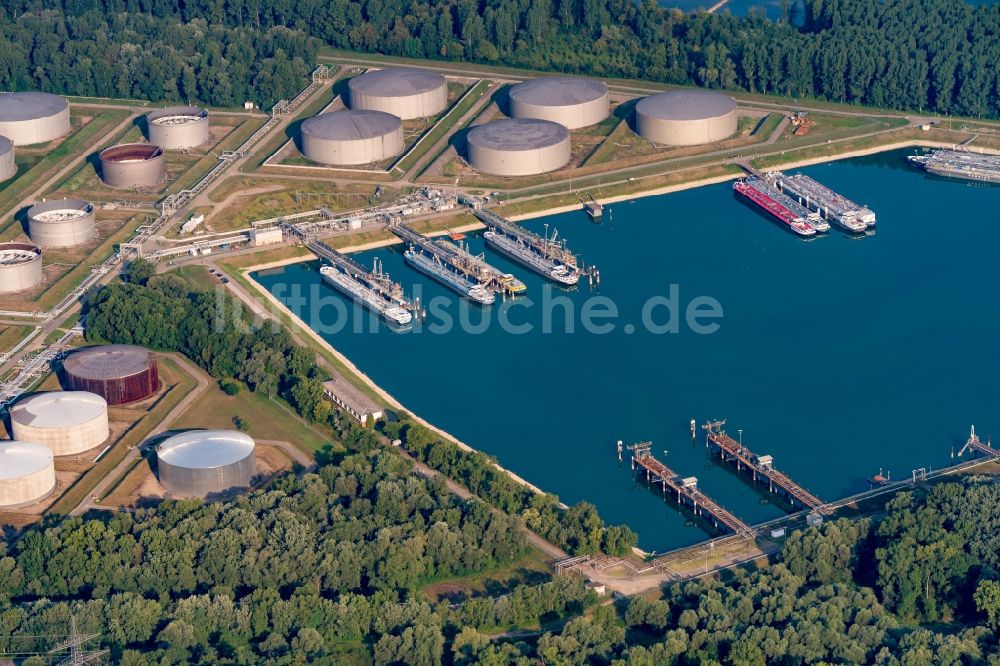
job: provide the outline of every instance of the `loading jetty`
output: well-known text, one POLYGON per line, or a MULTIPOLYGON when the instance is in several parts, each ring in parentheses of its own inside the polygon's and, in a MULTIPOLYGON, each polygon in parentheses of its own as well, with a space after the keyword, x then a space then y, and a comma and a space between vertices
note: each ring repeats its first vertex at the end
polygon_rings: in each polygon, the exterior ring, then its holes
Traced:
POLYGON ((767 173, 766 179, 782 192, 794 199, 801 205, 817 214, 823 219, 851 233, 862 233, 876 224, 876 216, 872 210, 856 203, 823 185, 805 174, 786 175, 779 171, 767 173))
POLYGON ((950 150, 935 150, 925 155, 915 155, 907 157, 910 163, 920 166, 928 172, 938 175, 1000 184, 1000 156, 974 153, 966 151, 950 150))
POLYGON ((408 248, 404 253, 404 259, 412 268, 429 276, 464 297, 481 305, 489 305, 495 302, 496 295, 503 286, 492 281, 493 274, 503 275, 496 269, 484 276, 479 266, 475 266, 466 260, 472 255, 455 253, 454 246, 449 247, 434 241, 404 224, 398 223, 390 226, 391 232, 408 244, 408 248))
POLYGON ((742 537, 751 538, 755 536, 754 529, 697 489, 697 477, 682 477, 653 456, 651 452, 652 442, 642 442, 627 447, 631 453, 631 465, 634 473, 644 471, 647 484, 661 484, 663 494, 666 495, 668 489, 675 495, 678 503, 687 506, 695 516, 708 520, 718 529, 724 529, 742 537))
POLYGON ((707 433, 706 446, 713 452, 717 452, 721 461, 735 466, 738 472, 746 472, 750 474, 754 483, 767 481, 769 492, 781 494, 793 507, 813 510, 821 513, 825 512, 825 503, 819 498, 802 487, 785 474, 774 468, 772 456, 756 454, 728 435, 723 428, 725 420, 707 422, 702 427, 707 433))
POLYGON ((734 192, 769 214, 796 234, 804 237, 815 236, 819 230, 829 229, 829 225, 822 220, 818 213, 814 213, 778 189, 765 178, 752 175, 744 179, 736 181, 733 185, 734 192))
POLYGON ((381 263, 378 259, 374 260, 373 268, 370 270, 320 240, 311 240, 306 243, 307 248, 316 255, 330 264, 320 267, 320 274, 326 283, 357 303, 382 317, 388 323, 395 326, 405 326, 411 323, 413 306, 405 297, 401 285, 393 281, 388 274, 383 271, 381 263))
POLYGON ((554 232, 550 238, 547 232, 544 236, 540 236, 486 209, 480 209, 473 212, 489 229, 484 235, 487 246, 499 253, 552 281, 565 286, 577 285, 582 274, 588 275, 591 280, 599 279, 599 274, 593 266, 586 271, 579 267, 577 257, 568 250, 565 240, 558 240, 558 232, 554 232))

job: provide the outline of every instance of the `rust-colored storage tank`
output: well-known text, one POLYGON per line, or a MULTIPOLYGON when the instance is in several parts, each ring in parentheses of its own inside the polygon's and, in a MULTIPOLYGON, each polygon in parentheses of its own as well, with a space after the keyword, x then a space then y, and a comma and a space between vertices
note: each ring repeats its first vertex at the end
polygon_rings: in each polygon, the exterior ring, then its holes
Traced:
POLYGON ((156 359, 152 352, 142 347, 129 345, 107 345, 83 349, 67 356, 63 362, 64 385, 67 390, 88 391, 104 398, 109 405, 118 405, 148 398, 157 391, 159 383, 156 359))

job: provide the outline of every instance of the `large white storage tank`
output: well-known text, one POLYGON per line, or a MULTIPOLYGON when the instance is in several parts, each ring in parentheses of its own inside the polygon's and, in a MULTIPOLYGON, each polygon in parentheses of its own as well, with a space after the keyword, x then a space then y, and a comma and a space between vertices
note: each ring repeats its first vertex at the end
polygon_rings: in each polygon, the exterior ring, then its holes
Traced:
POLYGON ((42 247, 66 247, 86 243, 96 235, 94 208, 89 202, 77 199, 57 199, 33 205, 27 212, 29 236, 33 242, 42 247))
POLYGON ((47 93, 37 92, 0 93, 0 134, 10 139, 15 146, 31 145, 47 142, 67 134, 70 130, 70 111, 68 103, 64 98, 47 93))
POLYGON ((43 278, 42 261, 42 249, 33 244, 18 242, 0 243, 0 293, 12 293, 29 289, 41 282, 43 278))
POLYGON ((567 128, 557 123, 545 120, 527 119, 505 119, 473 127, 467 135, 467 147, 469 162, 476 169, 485 173, 503 176, 519 176, 540 174, 563 167, 569 162, 571 155, 570 135, 567 128))
POLYGON ((38 443, 17 441, 0 441, 0 508, 17 508, 35 503, 45 498, 54 490, 56 483, 53 456, 48 448, 38 443))
POLYGON ((151 144, 157 145, 166 150, 176 150, 193 148, 208 142, 210 137, 209 128, 209 117, 207 111, 201 108, 193 106, 175 106, 153 111, 146 115, 148 139, 151 144))
POLYGON ((715 92, 700 90, 675 90, 645 97, 635 106, 636 126, 639 135, 655 143, 674 146, 700 145, 722 140, 736 133, 738 125, 737 108, 735 100, 727 95, 715 92))
POLYGON ((255 446, 254 440, 246 434, 237 431, 217 430, 200 430, 187 432, 172 436, 158 445, 156 450, 159 481, 166 490, 176 497, 206 497, 249 487, 256 473, 256 466, 254 454, 255 446))
POLYGON ((556 122, 570 129, 576 129, 596 124, 604 120, 609 114, 609 95, 607 85, 600 81, 578 77, 559 76, 535 79, 514 85, 509 92, 511 115, 515 118, 531 118, 556 122))
POLYGON ((92 449, 106 442, 110 435, 107 402, 101 397, 93 393, 78 391, 56 391, 36 394, 19 401, 9 410, 14 439, 40 443, 48 447, 55 456, 71 455, 92 449))
POLYGON ((435 72, 414 68, 399 67, 370 71, 350 80, 348 84, 350 105, 350 109, 380 111, 391 114, 403 120, 437 115, 448 106, 448 89, 445 77, 435 72))
POLYGON ((300 128, 301 149, 305 157, 315 162, 337 166, 356 166, 378 162, 396 156, 404 150, 404 138, 401 120, 396 116, 379 111, 365 110, 348 110, 320 114, 304 121, 300 128))
POLYGON ((0 181, 5 181, 15 176, 17 172, 14 145, 12 141, 6 137, 0 135, 0 181))

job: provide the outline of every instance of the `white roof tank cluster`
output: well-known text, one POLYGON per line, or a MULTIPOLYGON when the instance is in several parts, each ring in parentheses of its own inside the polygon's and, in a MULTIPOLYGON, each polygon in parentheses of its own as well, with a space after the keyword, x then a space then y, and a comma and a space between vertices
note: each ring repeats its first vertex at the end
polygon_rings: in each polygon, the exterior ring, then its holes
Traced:
POLYGON ((565 75, 529 80, 512 86, 509 92, 509 118, 477 126, 470 130, 467 136, 467 155, 470 165, 481 172, 502 176, 523 176, 545 173, 564 167, 571 159, 571 144, 569 130, 595 125, 608 117, 610 109, 608 88, 602 81, 565 75))
POLYGON ((56 483, 53 456, 52 452, 41 444, 33 442, 14 441, 0 441, 0 508, 16 508, 33 504, 45 498, 54 490, 56 483))
POLYGON ((238 431, 218 430, 195 430, 171 436, 156 447, 157 471, 160 484, 174 497, 207 497, 250 487, 256 474, 255 443, 251 437, 238 431))
POLYGON ((208 142, 210 138, 209 127, 209 117, 206 110, 193 106, 176 106, 155 110, 146 115, 147 136, 150 143, 159 146, 165 150, 178 150, 194 148, 208 142))
POLYGON ((405 148, 402 121, 437 115, 448 107, 448 87, 445 77, 433 71, 406 67, 371 70, 348 81, 349 109, 319 114, 303 122, 300 128, 299 150, 311 161, 332 166, 358 166, 382 161, 399 155, 405 148))
POLYGON ((672 146, 688 146, 704 144, 722 140, 735 134, 738 126, 737 107, 735 100, 728 95, 712 91, 683 89, 651 95, 640 100, 635 107, 636 130, 639 135, 655 143, 672 146))
POLYGON ((29 236, 33 242, 42 247, 68 247, 85 243, 94 238, 96 232, 94 206, 88 202, 78 199, 58 199, 35 204, 27 211, 29 236))
POLYGON ((474 127, 467 135, 467 148, 469 160, 473 167, 482 172, 503 176, 520 176, 544 173, 563 167, 569 162, 571 154, 570 134, 568 129, 560 124, 547 120, 525 119, 504 119, 474 127))
POLYGON ((56 456, 72 455, 93 449, 105 443, 110 436, 107 401, 95 394, 81 391, 55 391, 39 393, 22 399, 10 409, 10 419, 14 439, 35 442, 44 445, 56 456))

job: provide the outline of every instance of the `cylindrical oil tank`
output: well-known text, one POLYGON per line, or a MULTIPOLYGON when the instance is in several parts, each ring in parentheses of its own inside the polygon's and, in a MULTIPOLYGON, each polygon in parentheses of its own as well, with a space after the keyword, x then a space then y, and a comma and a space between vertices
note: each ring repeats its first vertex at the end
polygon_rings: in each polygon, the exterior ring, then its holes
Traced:
POLYGON ((350 80, 348 84, 351 109, 380 111, 391 114, 403 120, 437 115, 448 106, 448 89, 445 77, 436 72, 414 68, 400 67, 369 71, 350 80))
POLYGON ((104 443, 109 438, 108 404, 102 397, 93 393, 78 391, 55 391, 35 394, 19 401, 10 409, 10 419, 14 439, 36 442, 47 446, 55 456, 71 455, 92 449, 104 443))
POLYGON ((0 243, 0 293, 12 293, 29 289, 40 283, 43 277, 42 266, 42 249, 33 244, 17 242, 0 243))
POLYGON ((300 131, 301 149, 306 158, 319 163, 339 166, 362 165, 381 161, 397 155, 403 151, 404 143, 402 124, 398 117, 381 111, 359 110, 346 110, 317 115, 303 122, 300 131))
POLYGON ((698 145, 722 140, 734 134, 738 127, 737 106, 733 98, 721 93, 701 90, 675 90, 645 97, 635 106, 636 128, 641 136, 655 143, 676 146, 698 145))
POLYGON ((0 181, 5 181, 15 176, 17 172, 17 167, 15 159, 15 152, 13 143, 8 137, 0 136, 0 181))
POLYGON ((146 348, 130 345, 106 345, 86 348, 68 355, 62 362, 64 385, 67 390, 85 391, 94 393, 105 399, 110 406, 142 400, 151 396, 158 390, 158 369, 155 356, 146 348))
POLYGON ((164 153, 160 147, 152 144, 133 143, 114 146, 104 150, 98 155, 101 166, 101 179, 110 187, 126 189, 141 187, 154 187, 162 183, 166 177, 164 153))
POLYGON ((545 120, 529 119, 506 119, 473 127, 467 135, 468 156, 470 164, 479 171, 500 176, 520 176, 544 173, 563 167, 569 162, 571 155, 570 135, 568 129, 557 123, 545 120))
POLYGON ((93 204, 77 199, 57 199, 33 205, 27 212, 29 235, 32 241, 42 247, 66 247, 85 243, 95 237, 95 217, 93 204))
POLYGON ((509 93, 511 115, 515 118, 531 118, 556 122, 570 129, 585 127, 596 124, 604 120, 609 115, 609 99, 608 88, 603 82, 591 79, 565 76, 558 76, 530 80, 513 86, 509 93))
POLYGON ((215 494, 250 487, 256 472, 254 452, 255 444, 252 438, 238 431, 216 430, 187 431, 166 439, 156 449, 159 481, 166 490, 176 497, 209 497, 215 494))
POLYGON ((22 441, 0 441, 0 508, 16 508, 26 506, 42 500, 54 490, 56 483, 53 456, 52 452, 42 444, 22 441))
POLYGON ((68 103, 64 98, 47 93, 35 92, 15 92, 11 93, 0 93, 0 135, 7 137, 17 146, 37 144, 47 142, 67 134, 70 130, 70 111, 68 103))
POLYGON ((206 110, 192 106, 176 106, 153 111, 146 115, 147 131, 149 142, 166 150, 176 150, 197 147, 209 141, 209 118, 206 110))

